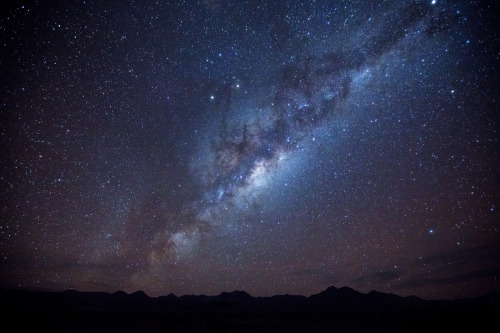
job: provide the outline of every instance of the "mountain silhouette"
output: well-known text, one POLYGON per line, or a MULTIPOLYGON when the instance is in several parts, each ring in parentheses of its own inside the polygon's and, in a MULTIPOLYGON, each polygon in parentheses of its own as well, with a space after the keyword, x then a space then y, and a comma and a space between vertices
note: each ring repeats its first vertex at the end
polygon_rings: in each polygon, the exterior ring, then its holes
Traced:
POLYGON ((410 331, 415 332, 468 331, 477 331, 477 323, 497 325, 497 315, 500 311, 500 294, 489 294, 479 298, 452 300, 426 300, 413 296, 406 297, 375 291, 362 293, 348 287, 337 288, 333 286, 308 297, 300 295, 276 295, 269 297, 253 297, 244 291, 223 292, 216 296, 196 295, 186 295, 178 297, 173 294, 151 298, 141 290, 128 295, 125 291, 117 291, 111 294, 102 292, 79 292, 74 290, 51 292, 0 289, 0 305, 4 311, 5 325, 14 324, 21 330, 30 328, 34 322, 41 331, 102 331, 143 332, 197 332, 201 331, 216 332, 289 332, 322 331, 361 332, 367 331, 388 332, 410 331), (19 321, 14 318, 30 318, 19 321))
POLYGON ((167 301, 176 300, 178 298, 175 294, 171 293, 165 296, 161 296, 157 297, 159 299, 157 300, 163 301, 167 301))
POLYGON ((344 303, 349 302, 347 303, 355 302, 361 300, 363 294, 362 294, 351 288, 347 287, 343 287, 339 289, 333 286, 328 288, 324 291, 314 295, 312 295, 308 298, 312 301, 319 302, 327 302, 344 303))
POLYGON ((145 292, 141 291, 137 291, 129 295, 134 299, 141 300, 143 300, 148 299, 149 297, 145 292))
POLYGON ((130 295, 125 292, 120 290, 115 292, 111 295, 114 297, 121 298, 126 298, 130 295))
POLYGON ((214 297, 215 299, 225 301, 247 301, 253 299, 251 295, 244 291, 235 291, 231 292, 223 292, 217 296, 214 297))

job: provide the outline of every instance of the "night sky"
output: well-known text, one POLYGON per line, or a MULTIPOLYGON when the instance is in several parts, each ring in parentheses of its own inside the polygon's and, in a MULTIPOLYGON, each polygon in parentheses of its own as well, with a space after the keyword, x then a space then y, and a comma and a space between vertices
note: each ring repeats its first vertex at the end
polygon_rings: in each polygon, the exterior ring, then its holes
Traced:
POLYGON ((128 291, 144 290, 148 295, 218 294, 223 291, 244 290, 254 296, 317 293, 330 286, 348 286, 363 292, 374 290, 433 299, 478 296, 500 290, 499 58, 498 9, 497 1, 251 1, 4 1, 0 10, 0 180, 0 286, 43 290, 128 291))

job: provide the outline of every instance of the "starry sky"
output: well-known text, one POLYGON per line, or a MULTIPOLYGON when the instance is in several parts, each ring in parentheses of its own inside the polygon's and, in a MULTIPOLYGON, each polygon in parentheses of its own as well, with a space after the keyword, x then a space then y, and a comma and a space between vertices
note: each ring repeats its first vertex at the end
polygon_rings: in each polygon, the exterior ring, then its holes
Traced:
POLYGON ((201 1, 69 1, 60 2, 38 1, 2 1, 0 13, 0 181, 0 286, 47 290, 76 289, 86 291, 144 290, 148 295, 218 294, 223 291, 244 290, 255 296, 317 293, 330 286, 349 286, 363 292, 374 290, 434 299, 478 296, 500 291, 499 78, 500 41, 497 22, 498 4, 494 1, 320 1, 205 0, 201 1))

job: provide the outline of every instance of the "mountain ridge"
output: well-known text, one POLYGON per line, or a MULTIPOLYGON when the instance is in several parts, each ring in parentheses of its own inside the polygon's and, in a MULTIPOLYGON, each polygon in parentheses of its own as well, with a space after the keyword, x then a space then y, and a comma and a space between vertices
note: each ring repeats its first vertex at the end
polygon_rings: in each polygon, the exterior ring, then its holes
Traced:
POLYGON ((275 295, 267 297, 254 297, 244 291, 223 292, 215 296, 197 295, 187 295, 177 296, 171 293, 165 296, 150 297, 144 291, 136 291, 130 294, 123 291, 107 292, 82 292, 71 290, 55 292, 0 289, 0 307, 5 310, 2 317, 9 323, 27 331, 34 322, 43 331, 102 331, 103 326, 122 332, 198 332, 202 331, 223 332, 289 332, 322 331, 361 332, 367 331, 388 332, 438 332, 447 331, 464 332, 477 331, 477 323, 489 323, 494 326, 500 309, 500 294, 489 294, 478 298, 434 301, 411 296, 406 297, 375 291, 363 293, 348 287, 337 288, 333 286, 308 297, 300 295, 275 295), (30 318, 20 321, 15 318, 30 318))
POLYGON ((331 286, 320 292, 309 296, 297 294, 277 294, 270 296, 253 296, 244 290, 224 291, 217 295, 187 294, 178 296, 172 293, 166 295, 152 296, 147 295, 144 291, 139 290, 129 293, 122 290, 118 290, 113 292, 87 291, 79 291, 74 289, 70 289, 59 291, 52 291, 21 289, 0 288, 0 294, 10 293, 39 294, 53 295, 57 294, 75 297, 88 295, 126 299, 145 300, 195 300, 193 299, 206 300, 246 301, 255 300, 290 299, 303 300, 322 303, 330 301, 341 302, 347 301, 351 302, 355 301, 385 299, 386 300, 410 300, 428 302, 448 302, 474 300, 500 300, 500 293, 490 293, 481 296, 470 298, 444 299, 425 299, 414 295, 404 296, 372 290, 365 294, 347 286, 339 287, 331 286))

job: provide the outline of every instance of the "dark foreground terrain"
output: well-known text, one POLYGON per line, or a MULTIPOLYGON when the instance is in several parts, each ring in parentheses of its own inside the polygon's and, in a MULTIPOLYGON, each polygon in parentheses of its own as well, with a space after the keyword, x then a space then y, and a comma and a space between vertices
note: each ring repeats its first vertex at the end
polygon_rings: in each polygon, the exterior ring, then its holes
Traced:
POLYGON ((15 331, 90 332, 374 332, 500 332, 500 295, 494 294, 479 298, 448 301, 430 301, 412 297, 403 297, 373 291, 365 295, 347 287, 339 288, 331 287, 323 292, 309 297, 285 295, 262 298, 255 298, 244 292, 223 293, 217 296, 178 296, 173 295, 151 298, 141 291, 129 295, 124 292, 108 293, 86 293, 73 291, 57 292, 41 292, 14 290, 0 290, 3 327, 10 327, 15 331))

